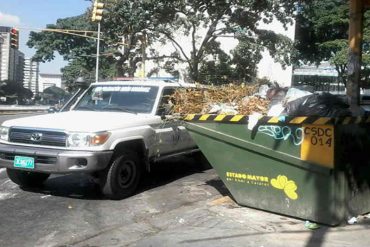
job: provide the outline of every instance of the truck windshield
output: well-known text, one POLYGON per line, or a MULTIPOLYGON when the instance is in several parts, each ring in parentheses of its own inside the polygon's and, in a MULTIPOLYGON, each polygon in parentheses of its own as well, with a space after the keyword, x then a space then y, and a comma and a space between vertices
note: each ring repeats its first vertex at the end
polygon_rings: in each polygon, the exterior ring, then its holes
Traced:
POLYGON ((117 111, 137 113, 149 113, 152 111, 156 98, 158 90, 158 87, 154 86, 147 86, 125 85, 100 85, 89 88, 89 90, 77 104, 73 110, 107 111, 117 111))

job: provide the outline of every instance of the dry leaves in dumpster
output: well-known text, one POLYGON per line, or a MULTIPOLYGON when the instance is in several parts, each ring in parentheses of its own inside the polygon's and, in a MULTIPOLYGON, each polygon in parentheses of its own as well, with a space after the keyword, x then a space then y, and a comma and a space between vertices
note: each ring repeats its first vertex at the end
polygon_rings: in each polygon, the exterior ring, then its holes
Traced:
POLYGON ((257 96, 252 96, 258 91, 258 85, 248 85, 242 84, 240 85, 230 84, 228 85, 203 87, 187 88, 178 89, 172 97, 171 101, 173 104, 173 112, 183 114, 204 114, 208 113, 221 114, 237 114, 248 115, 254 112, 258 112, 265 115, 267 113, 268 109, 269 100, 263 99, 257 96))

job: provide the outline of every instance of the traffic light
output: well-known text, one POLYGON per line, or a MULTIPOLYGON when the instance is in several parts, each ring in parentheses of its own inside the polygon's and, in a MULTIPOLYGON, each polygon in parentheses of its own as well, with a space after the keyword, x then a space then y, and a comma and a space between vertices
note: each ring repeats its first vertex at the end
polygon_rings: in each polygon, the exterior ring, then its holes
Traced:
POLYGON ((99 3, 98 0, 96 0, 93 5, 92 18, 93 23, 95 21, 100 22, 102 19, 103 15, 103 11, 104 3, 99 3))
POLYGON ((19 31, 17 29, 13 28, 10 31, 10 47, 16 49, 18 49, 19 45, 19 31))

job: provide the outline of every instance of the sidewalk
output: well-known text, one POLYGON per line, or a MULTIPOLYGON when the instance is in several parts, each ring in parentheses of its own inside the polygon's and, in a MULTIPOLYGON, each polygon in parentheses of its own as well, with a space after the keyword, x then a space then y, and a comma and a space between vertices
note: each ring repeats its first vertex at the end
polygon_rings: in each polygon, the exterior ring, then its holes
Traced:
POLYGON ((122 217, 132 217, 132 223, 125 225, 113 226, 108 229, 102 229, 96 234, 83 239, 76 239, 66 246, 123 246, 160 247, 167 246, 171 247, 178 246, 200 247, 261 246, 280 246, 284 247, 315 246, 323 247, 332 246, 370 246, 370 219, 362 216, 357 223, 353 225, 346 224, 336 227, 329 227, 320 225, 320 229, 310 230, 305 227, 305 221, 246 207, 240 207, 230 198, 228 192, 214 170, 208 170, 202 173, 197 173, 174 181, 161 187, 160 189, 145 191, 133 197, 130 203, 132 208, 127 212, 122 212, 122 217))
POLYGON ((47 110, 51 107, 48 105, 1 105, 0 103, 0 114, 18 114, 24 112, 47 112, 47 110))

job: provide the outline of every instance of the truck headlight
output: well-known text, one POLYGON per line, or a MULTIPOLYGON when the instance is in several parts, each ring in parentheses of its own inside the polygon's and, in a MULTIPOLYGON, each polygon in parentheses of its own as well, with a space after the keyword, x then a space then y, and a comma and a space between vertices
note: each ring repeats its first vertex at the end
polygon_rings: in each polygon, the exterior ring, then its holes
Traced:
POLYGON ((107 140, 109 138, 110 134, 109 132, 89 133, 76 132, 72 132, 68 134, 67 143, 67 147, 85 147, 98 146, 104 144, 107 140))
POLYGON ((3 140, 8 141, 9 132, 9 128, 8 127, 0 126, 0 139, 3 140))

